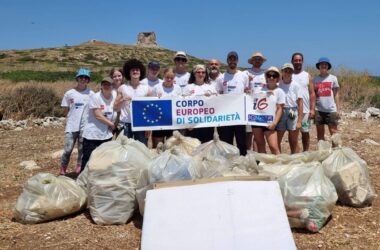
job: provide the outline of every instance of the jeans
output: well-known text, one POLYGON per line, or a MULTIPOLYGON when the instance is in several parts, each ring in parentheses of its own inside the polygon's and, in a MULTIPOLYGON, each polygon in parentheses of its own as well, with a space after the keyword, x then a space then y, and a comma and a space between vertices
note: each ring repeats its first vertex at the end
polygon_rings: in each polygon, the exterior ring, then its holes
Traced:
POLYGON ((67 167, 69 163, 71 154, 73 150, 76 141, 78 141, 77 144, 78 150, 77 165, 80 165, 82 160, 83 148, 83 139, 81 136, 79 131, 77 132, 67 132, 65 133, 64 142, 64 151, 61 158, 61 166, 63 167, 67 167))

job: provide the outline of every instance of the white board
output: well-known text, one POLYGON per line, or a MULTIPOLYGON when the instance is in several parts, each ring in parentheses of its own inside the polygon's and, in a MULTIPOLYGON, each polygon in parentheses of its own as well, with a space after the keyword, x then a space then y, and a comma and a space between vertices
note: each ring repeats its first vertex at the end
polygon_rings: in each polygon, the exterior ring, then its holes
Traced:
POLYGON ((142 234, 141 250, 196 250, 251 249, 296 249, 291 232, 278 183, 274 181, 229 181, 223 182, 166 188, 151 190, 147 192, 142 234))

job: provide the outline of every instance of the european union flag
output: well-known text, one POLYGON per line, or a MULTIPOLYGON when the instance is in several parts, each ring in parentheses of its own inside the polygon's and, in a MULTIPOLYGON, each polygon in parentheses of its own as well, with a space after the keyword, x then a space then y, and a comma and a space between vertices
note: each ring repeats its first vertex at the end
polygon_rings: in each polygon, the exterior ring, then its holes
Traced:
POLYGON ((172 125, 172 100, 132 100, 132 121, 134 127, 157 126, 163 126, 167 125, 168 126, 172 125))

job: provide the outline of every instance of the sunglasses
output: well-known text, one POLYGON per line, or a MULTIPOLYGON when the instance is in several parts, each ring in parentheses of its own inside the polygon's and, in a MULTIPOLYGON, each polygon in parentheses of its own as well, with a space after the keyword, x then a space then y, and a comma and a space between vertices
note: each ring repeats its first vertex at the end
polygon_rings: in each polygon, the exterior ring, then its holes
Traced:
POLYGON ((175 58, 175 61, 182 62, 187 62, 187 59, 186 58, 182 58, 179 57, 175 58))
POLYGON ((267 76, 267 78, 271 79, 269 78, 277 79, 279 77, 278 74, 269 74, 265 75, 267 76))

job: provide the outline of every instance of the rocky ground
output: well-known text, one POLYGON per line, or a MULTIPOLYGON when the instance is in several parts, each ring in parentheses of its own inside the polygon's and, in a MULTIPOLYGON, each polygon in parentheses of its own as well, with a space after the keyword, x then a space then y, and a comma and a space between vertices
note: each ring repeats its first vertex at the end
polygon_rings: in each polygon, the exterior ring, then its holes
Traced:
MULTIPOLYGON (((63 148, 63 127, 43 126, 12 130, 0 129, 0 201, 0 249, 139 249, 142 223, 142 218, 137 215, 127 225, 113 226, 99 226, 93 223, 88 212, 84 212, 62 219, 35 225, 23 225, 12 220, 12 210, 26 180, 38 172, 58 173, 59 159, 53 153, 63 148), (20 162, 34 160, 38 168, 25 169, 25 167, 20 167, 20 162)), ((336 205, 332 218, 328 223, 319 233, 311 234, 301 230, 293 230, 294 239, 299 249, 380 249, 379 241, 380 237, 380 202, 378 197, 372 207, 362 208, 353 208, 336 205)), ((372 183, 377 194, 380 194, 380 118, 365 120, 354 118, 345 118, 341 123, 340 128, 345 146, 351 147, 368 163, 372 183)), ((312 148, 316 149, 315 128, 312 132, 312 148)), ((74 169, 73 162, 70 169, 74 169)))

